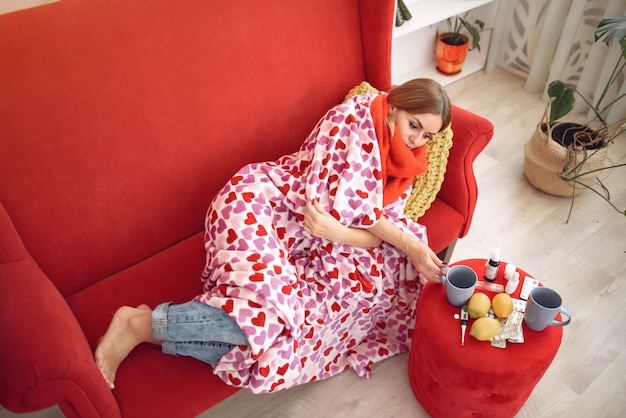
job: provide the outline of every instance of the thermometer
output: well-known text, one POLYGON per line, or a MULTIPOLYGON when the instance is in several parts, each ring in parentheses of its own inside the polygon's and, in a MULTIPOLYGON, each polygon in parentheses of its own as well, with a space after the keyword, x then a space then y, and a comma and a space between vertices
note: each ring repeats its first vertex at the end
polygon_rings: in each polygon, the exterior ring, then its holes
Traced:
POLYGON ((461 309, 461 336, 462 346, 464 346, 464 344, 466 329, 468 321, 468 309, 467 305, 463 305, 461 309))

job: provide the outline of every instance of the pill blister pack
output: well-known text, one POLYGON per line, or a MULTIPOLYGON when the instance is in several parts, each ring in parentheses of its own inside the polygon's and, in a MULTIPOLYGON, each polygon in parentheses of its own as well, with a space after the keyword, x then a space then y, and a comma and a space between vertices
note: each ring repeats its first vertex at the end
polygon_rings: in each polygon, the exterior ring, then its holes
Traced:
POLYGON ((522 328, 523 312, 515 311, 505 320, 500 320, 501 324, 499 333, 491 339, 491 345, 498 348, 506 348, 507 341, 513 343, 524 343, 524 338, 522 328))
POLYGON ((526 301, 521 299, 513 298, 512 299, 514 307, 514 311, 524 313, 525 311, 526 305, 526 301))
POLYGON ((522 288, 520 293, 520 297, 521 299, 528 300, 531 290, 539 286, 539 281, 529 276, 526 276, 524 280, 522 288))

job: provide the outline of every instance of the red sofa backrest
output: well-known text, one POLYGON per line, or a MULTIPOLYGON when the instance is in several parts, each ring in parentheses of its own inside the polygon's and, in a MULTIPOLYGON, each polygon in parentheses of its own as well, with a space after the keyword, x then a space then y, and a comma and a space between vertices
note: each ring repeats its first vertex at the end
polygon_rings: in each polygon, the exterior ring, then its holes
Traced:
POLYGON ((205 211, 214 193, 245 163, 275 158, 296 149, 327 108, 341 101, 348 90, 365 79, 380 89, 390 86, 390 43, 394 0, 307 0, 294 7, 292 1, 277 0, 256 2, 187 0, 64 0, 48 5, 0 16, 0 203, 5 207, 29 252, 66 297, 202 230, 205 211))

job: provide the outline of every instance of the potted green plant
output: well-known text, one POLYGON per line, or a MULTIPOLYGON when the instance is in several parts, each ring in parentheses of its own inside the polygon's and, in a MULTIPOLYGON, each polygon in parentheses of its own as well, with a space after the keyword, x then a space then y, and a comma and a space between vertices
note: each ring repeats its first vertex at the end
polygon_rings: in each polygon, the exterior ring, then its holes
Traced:
POLYGON ((469 12, 462 16, 458 15, 447 19, 447 32, 437 35, 436 58, 437 70, 447 75, 453 75, 460 72, 466 57, 468 50, 476 49, 480 52, 480 34, 484 29, 484 22, 478 19, 471 22, 466 18, 469 12), (471 48, 470 45, 470 37, 471 39, 471 48))
POLYGON ((626 94, 618 95, 606 104, 608 95, 618 81, 626 66, 626 16, 601 20, 595 32, 595 42, 602 41, 608 46, 613 42, 618 43, 621 53, 599 97, 589 100, 573 86, 569 86, 560 80, 551 82, 547 91, 549 98, 545 113, 531 139, 525 146, 524 172, 530 183, 537 188, 547 193, 559 196, 570 196, 574 197, 586 189, 590 189, 607 201, 616 210, 626 215, 626 210, 620 210, 611 201, 610 194, 597 177, 600 172, 618 167, 625 167, 626 163, 620 163, 605 165, 606 152, 609 145, 626 132, 626 117, 612 123, 607 122, 607 115, 612 106, 619 101, 625 98, 626 94), (585 124, 561 120, 575 107, 576 97, 580 97, 592 111, 593 116, 585 124), (600 189, 594 185, 599 181, 600 189))

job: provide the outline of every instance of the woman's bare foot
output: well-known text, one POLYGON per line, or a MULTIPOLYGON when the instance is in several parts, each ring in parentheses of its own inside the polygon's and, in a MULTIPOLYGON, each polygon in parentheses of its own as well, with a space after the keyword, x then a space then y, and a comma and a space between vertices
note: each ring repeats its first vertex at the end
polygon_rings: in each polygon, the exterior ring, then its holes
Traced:
POLYGON ((117 370, 122 362, 135 347, 143 342, 155 342, 152 337, 151 318, 152 310, 146 305, 139 305, 136 309, 128 306, 122 307, 117 310, 106 332, 99 342, 94 354, 95 360, 110 388, 114 389, 114 383, 117 370))

